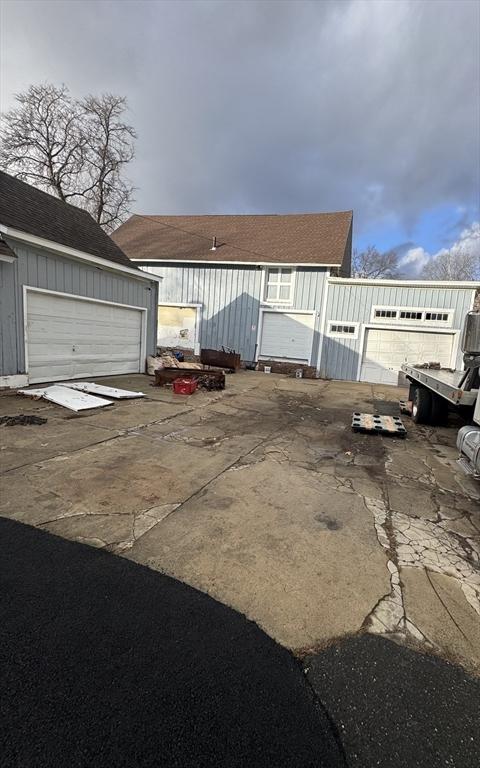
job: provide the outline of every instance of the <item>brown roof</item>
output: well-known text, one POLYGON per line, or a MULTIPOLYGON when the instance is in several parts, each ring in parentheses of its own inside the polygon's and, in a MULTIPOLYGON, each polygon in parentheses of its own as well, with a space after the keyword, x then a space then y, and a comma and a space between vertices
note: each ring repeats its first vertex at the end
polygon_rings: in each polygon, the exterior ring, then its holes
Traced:
POLYGON ((216 215, 194 216, 148 216, 134 215, 111 235, 132 260, 159 260, 265 263, 286 263, 340 265, 349 258, 352 211, 345 212, 278 215, 216 215), (211 250, 213 237, 216 237, 217 247, 215 251, 211 250))
POLYGON ((65 202, 10 175, 0 171, 0 224, 99 257, 120 265, 136 268, 120 248, 103 230, 95 221, 88 212, 65 202))

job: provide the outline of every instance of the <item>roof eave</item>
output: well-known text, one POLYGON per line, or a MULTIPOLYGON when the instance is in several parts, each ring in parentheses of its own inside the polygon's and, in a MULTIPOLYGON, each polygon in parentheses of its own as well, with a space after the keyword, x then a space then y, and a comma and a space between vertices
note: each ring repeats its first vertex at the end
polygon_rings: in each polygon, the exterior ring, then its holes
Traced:
POLYGON ((318 267, 329 268, 342 266, 342 262, 314 262, 282 261, 241 261, 210 259, 194 259, 186 257, 187 258, 173 258, 175 259, 163 258, 150 259, 134 258, 129 259, 134 263, 142 265, 168 264, 172 265, 177 264, 206 264, 226 266, 277 267, 277 266, 294 267, 318 267))
POLYGON ((63 256, 92 264, 101 269, 114 272, 124 273, 139 280, 156 281, 161 281, 161 277, 143 272, 141 270, 108 260, 68 246, 18 230, 0 223, 0 232, 6 236, 22 242, 26 242, 39 248, 43 248, 63 256))

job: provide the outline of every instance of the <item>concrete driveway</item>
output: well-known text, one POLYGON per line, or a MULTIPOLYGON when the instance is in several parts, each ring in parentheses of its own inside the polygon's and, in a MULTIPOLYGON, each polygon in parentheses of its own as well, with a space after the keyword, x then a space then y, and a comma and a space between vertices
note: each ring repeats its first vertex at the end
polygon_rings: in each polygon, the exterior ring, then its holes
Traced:
POLYGON ((186 398, 150 386, 151 378, 137 375, 102 379, 101 383, 145 391, 146 399, 120 402, 107 409, 78 415, 43 401, 31 401, 12 394, 0 395, 0 415, 30 413, 48 418, 46 425, 0 427, 1 514, 70 539, 101 547, 178 578, 252 618, 275 640, 301 654, 315 651, 341 636, 368 631, 438 653, 474 669, 480 668, 480 486, 456 470, 455 428, 417 427, 407 418, 408 438, 400 440, 351 433, 350 425, 352 410, 397 414, 402 389, 353 383, 299 380, 253 372, 241 372, 228 377, 224 393, 201 393, 186 398))

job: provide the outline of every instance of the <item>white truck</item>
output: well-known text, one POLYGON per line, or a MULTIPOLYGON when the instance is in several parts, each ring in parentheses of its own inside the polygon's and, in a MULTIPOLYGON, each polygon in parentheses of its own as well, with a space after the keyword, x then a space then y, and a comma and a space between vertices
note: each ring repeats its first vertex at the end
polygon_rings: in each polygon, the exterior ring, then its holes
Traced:
POLYGON ((431 368, 406 364, 402 365, 402 369, 410 383, 409 395, 407 408, 415 422, 434 425, 445 424, 449 409, 455 408, 470 423, 460 428, 457 437, 457 446, 460 452, 459 465, 467 473, 480 480, 480 312, 471 311, 467 314, 464 325, 461 346, 463 354, 464 371, 431 368))

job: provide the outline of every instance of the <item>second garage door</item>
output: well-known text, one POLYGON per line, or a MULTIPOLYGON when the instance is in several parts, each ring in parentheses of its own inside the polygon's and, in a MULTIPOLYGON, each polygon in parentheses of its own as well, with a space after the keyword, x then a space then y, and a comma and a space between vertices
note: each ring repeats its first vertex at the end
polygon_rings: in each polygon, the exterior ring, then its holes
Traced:
POLYGON ((364 351, 362 361, 360 379, 372 383, 397 384, 402 363, 409 363, 438 362, 443 367, 450 367, 452 360, 453 334, 443 333, 397 330, 371 329, 366 330, 364 351))
POLYGON ((144 369, 141 359, 142 343, 142 310, 48 293, 26 291, 26 340, 29 382, 33 383, 94 376, 137 373, 144 369))
POLYGON ((278 359, 309 363, 311 358, 314 328, 314 314, 295 312, 288 313, 265 311, 263 315, 262 331, 259 356, 268 359, 278 359))

